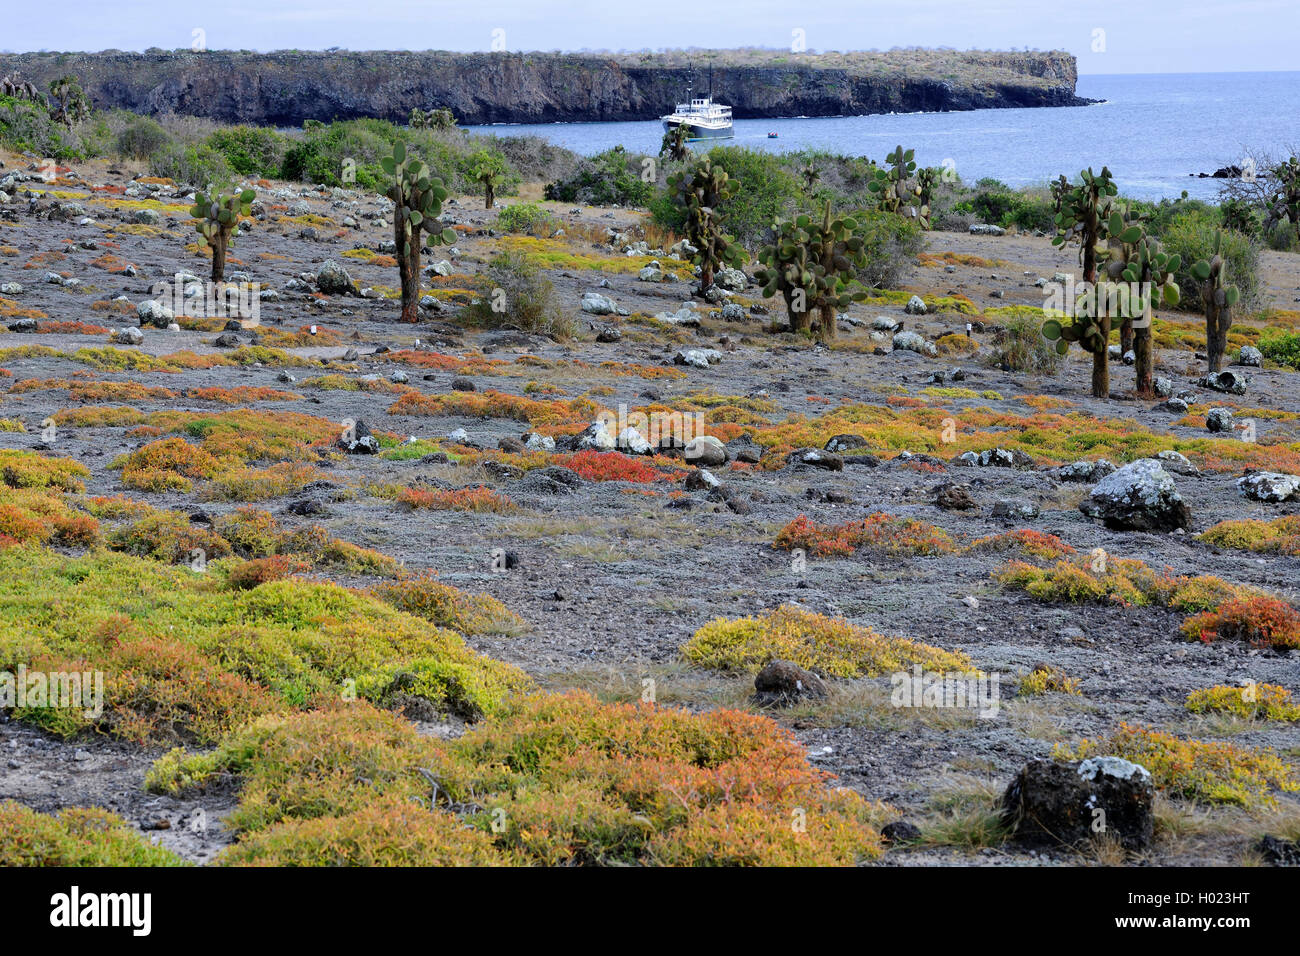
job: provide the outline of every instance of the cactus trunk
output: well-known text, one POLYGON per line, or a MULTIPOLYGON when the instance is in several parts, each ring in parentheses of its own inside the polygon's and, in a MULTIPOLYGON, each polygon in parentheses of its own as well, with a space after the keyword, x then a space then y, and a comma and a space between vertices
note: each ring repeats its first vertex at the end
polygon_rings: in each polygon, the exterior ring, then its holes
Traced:
POLYGON ((215 283, 224 281, 224 273, 227 249, 227 233, 219 232, 213 239, 211 243, 212 253, 211 281, 215 283))
POLYGON ((395 217, 395 232, 402 304, 400 321, 413 324, 418 322, 418 310, 420 294, 419 282, 420 276, 420 246, 418 240, 406 244, 403 226, 399 217, 395 217), (403 252, 404 246, 407 251, 403 252))
POLYGON ((1134 340, 1136 384, 1136 392, 1140 397, 1148 399, 1154 397, 1153 374, 1153 339, 1151 326, 1147 326, 1135 330, 1134 340))
POLYGON ((821 329, 821 337, 826 341, 833 341, 836 337, 836 306, 829 304, 824 304, 820 306, 821 329))
POLYGON ((485 182, 485 208, 489 209, 493 208, 495 199, 493 183, 489 180, 485 182))
POLYGON ((1219 306, 1213 300, 1213 291, 1211 290, 1206 302, 1207 354, 1210 373, 1220 372, 1227 343, 1227 334, 1231 324, 1230 309, 1225 306, 1219 306))
POLYGON ((1135 334, 1132 317, 1124 317, 1121 323, 1120 330, 1120 337, 1121 355, 1125 355, 1130 351, 1135 350, 1135 334))

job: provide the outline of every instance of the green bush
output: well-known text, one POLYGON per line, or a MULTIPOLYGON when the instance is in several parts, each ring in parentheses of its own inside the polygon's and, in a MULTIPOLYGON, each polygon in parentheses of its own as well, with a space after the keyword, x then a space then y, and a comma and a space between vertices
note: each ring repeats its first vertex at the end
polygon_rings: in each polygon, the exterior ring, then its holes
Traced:
POLYGON ((113 150, 119 156, 142 160, 148 159, 155 153, 171 141, 171 135, 153 118, 145 116, 135 116, 129 120, 114 139, 113 150))
POLYGON ((545 196, 550 200, 591 205, 616 205, 638 208, 648 207, 655 196, 655 182, 643 182, 642 175, 644 156, 627 152, 619 146, 578 162, 571 175, 546 185, 545 196))
POLYGON ((79 137, 52 119, 48 109, 44 104, 18 100, 10 97, 0 97, 0 145, 15 152, 33 152, 41 157, 67 161, 86 159, 88 153, 79 137))
POLYGON ((524 253, 505 251, 495 256, 476 278, 477 300, 461 311, 461 318, 469 324, 489 328, 511 328, 534 334, 546 335, 561 340, 569 338, 576 329, 575 321, 559 307, 552 283, 541 274, 538 267, 524 253))
POLYGON ((1274 327, 1265 330, 1258 341, 1258 347, 1264 357, 1300 370, 1300 333, 1285 331, 1274 327))
POLYGON ((284 136, 272 128, 240 125, 218 130, 209 137, 206 145, 224 156, 227 162, 236 173, 245 176, 255 175, 270 176, 279 174, 288 142, 284 136))
POLYGON ((1022 231, 1035 231, 1055 232, 1053 204, 1049 194, 1042 190, 1013 191, 1000 182, 984 179, 977 186, 977 192, 968 200, 969 208, 978 221, 1006 227, 1015 227, 1022 231))
POLYGON ((548 211, 534 203, 517 203, 501 210, 497 220, 497 228, 508 233, 548 234, 555 229, 555 219, 548 211))
POLYGON ((1042 335, 1043 318, 1020 315, 1009 318, 995 337, 993 348, 988 360, 993 366, 1012 371, 1040 374, 1056 374, 1063 358, 1056 350, 1055 344, 1042 335))
MULTIPOLYGON (((1220 229, 1220 217, 1216 208, 1190 208, 1172 219, 1162 236, 1165 251, 1181 255, 1182 264, 1176 275, 1181 290, 1181 307, 1193 311, 1203 310, 1199 282, 1191 275, 1191 267, 1195 262, 1212 256, 1216 237, 1220 229)), ((1226 282, 1237 285, 1242 297, 1237 308, 1239 312, 1251 312, 1259 307, 1261 288, 1259 274, 1259 248, 1253 240, 1235 231, 1224 230, 1221 251, 1227 265, 1226 282)))
POLYGON ((206 145, 190 146, 169 142, 153 153, 150 158, 150 175, 170 178, 176 182, 201 187, 211 184, 219 185, 231 182, 234 178, 234 172, 222 154, 206 145))
POLYGON ((922 229, 916 222, 878 209, 853 211, 852 215, 863 226, 859 234, 863 239, 867 266, 856 274, 859 281, 873 288, 896 288, 900 283, 906 270, 915 264, 917 255, 926 247, 922 229))
POLYGON ((731 179, 738 182, 740 188, 726 204, 724 230, 747 246, 756 244, 771 225, 780 219, 787 218, 811 204, 797 176, 784 166, 782 157, 770 153, 738 147, 716 147, 707 154, 715 165, 723 168, 731 179))

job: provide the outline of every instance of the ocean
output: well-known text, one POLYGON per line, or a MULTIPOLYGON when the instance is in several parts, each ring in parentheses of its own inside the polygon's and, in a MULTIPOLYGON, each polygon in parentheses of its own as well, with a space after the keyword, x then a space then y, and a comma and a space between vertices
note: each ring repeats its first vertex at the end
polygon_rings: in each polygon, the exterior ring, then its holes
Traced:
MULTIPOLYGON (((1063 173, 1072 178, 1085 166, 1109 166, 1124 195, 1145 199, 1176 198, 1185 190, 1193 198, 1216 199, 1221 181, 1194 176, 1242 162, 1247 148, 1281 154, 1289 148, 1300 150, 1300 72, 1098 75, 1079 77, 1077 94, 1107 102, 1085 107, 992 110, 843 117, 735 120, 735 138, 723 143, 782 152, 812 148, 882 160, 898 144, 915 149, 918 162, 925 166, 953 166, 965 183, 991 176, 1013 186, 1041 184, 1063 173)), ((535 134, 586 156, 620 144, 634 151, 657 152, 663 134, 658 121, 606 123, 506 124, 469 129, 501 135, 535 134)))

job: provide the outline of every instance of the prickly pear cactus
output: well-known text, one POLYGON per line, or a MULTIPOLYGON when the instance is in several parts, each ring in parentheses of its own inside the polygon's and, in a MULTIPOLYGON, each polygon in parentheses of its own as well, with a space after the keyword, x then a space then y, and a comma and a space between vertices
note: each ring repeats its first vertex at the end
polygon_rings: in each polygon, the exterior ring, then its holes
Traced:
POLYGON ((1135 355, 1136 391, 1141 397, 1153 396, 1153 344, 1151 332, 1152 310, 1161 303, 1174 308, 1181 298, 1175 274, 1181 265, 1181 256, 1164 252, 1158 240, 1147 234, 1144 218, 1126 210, 1124 214, 1118 211, 1112 212, 1108 225, 1108 253, 1105 268, 1107 288, 1098 288, 1096 294, 1099 301, 1105 295, 1109 308, 1117 305, 1121 311, 1121 351, 1126 354, 1131 348, 1135 355))
MULTIPOLYGON (((1095 288, 1099 263, 1105 261, 1110 252, 1104 244, 1109 237, 1110 206, 1118 191, 1107 166, 1098 174, 1089 169, 1080 172, 1080 183, 1070 187, 1063 196, 1061 210, 1055 218, 1058 234, 1051 242, 1061 248, 1071 241, 1078 241, 1084 282, 1095 288)), ((1057 351, 1064 356, 1070 342, 1076 342, 1093 356, 1092 391, 1093 397, 1106 398, 1109 394, 1109 374, 1108 351, 1111 326, 1110 316, 1093 307, 1082 308, 1096 301, 1085 292, 1067 325, 1051 319, 1044 324, 1043 333, 1049 339, 1057 342, 1057 351)), ((1141 228, 1134 227, 1136 232, 1130 231, 1117 238, 1135 241, 1141 237, 1141 228)))
POLYGON ((1290 222, 1292 230, 1300 237, 1300 159, 1293 155, 1286 163, 1282 163, 1270 170, 1278 185, 1272 197, 1266 201, 1267 216, 1264 229, 1271 232, 1276 225, 1285 220, 1290 222))
POLYGON ((1200 291, 1205 310, 1207 335, 1207 353, 1210 373, 1221 371, 1222 358, 1226 348, 1228 332, 1232 325, 1231 309, 1240 301, 1240 292, 1237 286, 1226 283, 1226 261, 1221 254, 1222 230, 1216 234, 1213 256, 1209 260, 1201 259, 1191 266, 1192 275, 1200 284, 1200 291))
POLYGON ((402 294, 402 321, 417 322, 418 315, 421 235, 429 247, 455 242, 456 236, 452 229, 443 227, 439 219, 447 192, 441 179, 432 176, 428 166, 407 153, 403 143, 395 143, 393 155, 381 158, 381 167, 390 179, 385 195, 394 202, 394 232, 402 294))
POLYGON ((229 243, 240 216, 250 216, 250 205, 256 198, 255 190, 248 189, 228 194, 218 192, 210 185, 208 191, 196 193, 194 206, 189 209, 189 214, 194 221, 195 230, 199 235, 199 246, 211 246, 212 252, 211 281, 223 282, 226 256, 229 243))
POLYGON ((792 330, 809 330, 811 313, 814 308, 820 312, 821 337, 832 340, 836 333, 836 312, 868 294, 855 280, 856 270, 865 266, 864 240, 858 233, 859 223, 851 217, 832 218, 831 205, 827 203, 820 223, 805 214, 776 224, 772 230, 772 242, 759 252, 758 259, 764 265, 754 273, 765 297, 781 294, 785 300, 792 330))
POLYGON ((923 227, 928 228, 929 220, 929 203, 920 202, 922 187, 910 182, 917 169, 913 149, 906 150, 900 145, 886 157, 887 167, 876 168, 873 179, 868 185, 869 190, 877 195, 882 209, 895 214, 920 220, 923 227))
POLYGON ((700 267, 700 285, 696 293, 702 297, 710 291, 716 271, 725 266, 742 267, 747 257, 745 251, 734 238, 724 232, 722 207, 735 193, 738 186, 721 166, 715 166, 708 156, 703 156, 689 169, 676 172, 668 181, 669 192, 677 206, 684 211, 686 238, 696 249, 693 259, 700 267))

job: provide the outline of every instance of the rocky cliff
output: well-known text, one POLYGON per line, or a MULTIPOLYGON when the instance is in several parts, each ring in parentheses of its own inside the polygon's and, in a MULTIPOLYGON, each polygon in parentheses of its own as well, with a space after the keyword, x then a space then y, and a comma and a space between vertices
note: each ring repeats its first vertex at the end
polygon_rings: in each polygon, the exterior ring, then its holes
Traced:
POLYGON ((617 55, 534 53, 369 52, 249 52, 41 53, 0 55, 0 75, 15 70, 44 88, 51 78, 76 73, 95 106, 149 113, 172 112, 228 122, 296 126, 305 121, 370 116, 403 121, 412 108, 450 107, 462 124, 648 120, 667 112, 694 80, 698 92, 711 80, 715 99, 732 105, 737 118, 755 118, 1077 105, 1089 102, 1075 96, 1076 64, 1070 54, 931 51, 839 54, 785 54, 773 51, 692 51, 688 53, 617 55))

